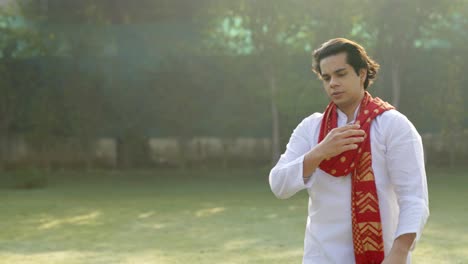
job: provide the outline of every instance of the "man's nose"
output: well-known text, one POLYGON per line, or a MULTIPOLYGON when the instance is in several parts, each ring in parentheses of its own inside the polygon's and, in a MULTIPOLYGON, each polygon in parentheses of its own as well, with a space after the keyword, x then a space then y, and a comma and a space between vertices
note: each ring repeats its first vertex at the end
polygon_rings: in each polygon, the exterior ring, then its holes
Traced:
POLYGON ((339 85, 337 78, 333 77, 331 77, 330 82, 330 84, 329 84, 331 88, 333 88, 339 85))

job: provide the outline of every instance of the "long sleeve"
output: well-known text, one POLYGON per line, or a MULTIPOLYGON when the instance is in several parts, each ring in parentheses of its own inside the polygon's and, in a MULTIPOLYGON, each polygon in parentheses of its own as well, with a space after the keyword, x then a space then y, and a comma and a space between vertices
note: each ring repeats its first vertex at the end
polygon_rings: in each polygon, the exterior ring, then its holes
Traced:
POLYGON ((416 233, 416 238, 412 248, 419 239, 429 215, 427 183, 424 162, 422 141, 420 136, 412 124, 405 116, 399 114, 395 115, 388 130, 387 145, 387 158, 388 172, 396 194, 400 211, 395 238, 403 234, 410 233, 416 233))
POLYGON ((321 114, 316 114, 304 119, 296 128, 293 132, 287 145, 285 153, 282 154, 278 162, 270 172, 269 177, 269 181, 271 189, 275 196, 281 199, 289 198, 299 191, 306 188, 310 187, 314 179, 309 179, 308 183, 304 185, 303 178, 303 162, 305 154, 311 149, 312 134, 310 130, 310 126, 308 124, 310 118, 319 117, 321 114))

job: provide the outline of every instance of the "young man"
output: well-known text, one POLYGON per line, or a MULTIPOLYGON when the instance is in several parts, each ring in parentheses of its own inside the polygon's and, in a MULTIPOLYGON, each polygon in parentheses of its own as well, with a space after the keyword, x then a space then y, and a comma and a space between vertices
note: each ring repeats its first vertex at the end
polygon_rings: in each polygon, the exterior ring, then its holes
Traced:
POLYGON ((410 252, 419 238, 429 215, 427 186, 421 138, 411 122, 389 104, 378 98, 374 98, 366 91, 377 76, 379 65, 370 58, 359 44, 343 38, 329 40, 314 51, 314 62, 313 71, 321 78, 325 91, 330 98, 330 102, 324 113, 315 113, 303 120, 293 132, 285 151, 276 165, 270 172, 269 181, 273 193, 280 199, 286 199, 305 188, 309 194, 309 203, 307 223, 305 234, 303 264, 345 264, 349 263, 366 264, 375 263, 396 264, 411 263, 410 252))

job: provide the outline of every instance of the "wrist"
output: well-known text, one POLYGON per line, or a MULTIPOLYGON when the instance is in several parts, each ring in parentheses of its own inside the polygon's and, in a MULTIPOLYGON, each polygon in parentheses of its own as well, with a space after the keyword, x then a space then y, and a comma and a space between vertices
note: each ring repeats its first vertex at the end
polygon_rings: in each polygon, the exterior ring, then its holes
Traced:
POLYGON ((393 253, 400 256, 406 256, 409 252, 409 248, 406 247, 401 245, 395 244, 394 244, 391 251, 395 252, 393 253))
POLYGON ((317 168, 324 158, 319 148, 315 147, 317 148, 314 148, 304 155, 303 166, 303 176, 304 182, 307 182, 309 178, 310 178, 312 174, 317 168))
POLYGON ((313 159, 317 162, 320 163, 327 158, 327 157, 320 147, 320 145, 316 145, 318 146, 314 148, 307 154, 308 157, 313 159))
POLYGON ((394 242, 392 247, 392 251, 399 255, 406 255, 408 254, 415 239, 416 235, 415 233, 408 233, 410 234, 405 234, 398 237, 394 242))

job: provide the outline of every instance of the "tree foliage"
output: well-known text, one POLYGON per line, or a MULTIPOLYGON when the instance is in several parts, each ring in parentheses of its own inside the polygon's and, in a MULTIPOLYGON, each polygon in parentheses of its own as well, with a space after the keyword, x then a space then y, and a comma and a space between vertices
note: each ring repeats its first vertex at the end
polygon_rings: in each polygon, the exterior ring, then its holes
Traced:
POLYGON ((0 81, 0 134, 4 147, 11 135, 26 135, 35 141, 47 145, 47 138, 62 137, 78 137, 86 145, 99 136, 117 137, 120 142, 134 142, 141 147, 121 155, 124 164, 142 160, 138 153, 145 156, 144 141, 151 136, 171 136, 186 140, 195 136, 271 136, 273 140, 273 160, 278 158, 280 148, 288 139, 291 131, 300 120, 313 112, 322 111, 327 102, 320 83, 311 72, 311 51, 321 43, 333 37, 347 37, 361 42, 383 67, 372 92, 397 105, 422 131, 446 131, 467 129, 468 120, 464 114, 467 89, 462 85, 468 81, 463 73, 468 59, 466 44, 468 40, 468 2, 464 0, 367 1, 349 0, 320 1, 244 0, 239 1, 211 0, 189 1, 146 0, 138 1, 114 0, 37 0, 22 0, 12 7, 2 6, 0 12, 0 71, 3 77, 0 81))

